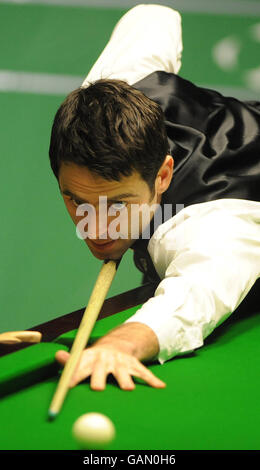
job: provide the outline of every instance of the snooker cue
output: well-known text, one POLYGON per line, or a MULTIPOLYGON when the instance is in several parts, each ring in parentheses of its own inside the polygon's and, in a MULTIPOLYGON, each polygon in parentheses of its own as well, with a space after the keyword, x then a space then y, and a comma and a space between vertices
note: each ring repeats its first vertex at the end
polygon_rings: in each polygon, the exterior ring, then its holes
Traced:
POLYGON ((69 388, 70 382, 76 367, 79 361, 81 354, 85 347, 89 338, 98 316, 114 277, 121 259, 117 260, 105 260, 103 263, 93 289, 87 306, 85 310, 70 352, 70 356, 64 367, 51 403, 48 413, 49 419, 54 419, 60 411, 69 388))

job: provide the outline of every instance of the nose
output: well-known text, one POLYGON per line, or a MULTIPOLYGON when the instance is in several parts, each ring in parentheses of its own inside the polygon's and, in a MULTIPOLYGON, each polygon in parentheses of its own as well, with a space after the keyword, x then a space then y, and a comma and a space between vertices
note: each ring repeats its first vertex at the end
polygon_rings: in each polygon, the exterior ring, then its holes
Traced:
POLYGON ((107 225, 104 220, 103 220, 97 216, 95 218, 91 217, 87 224, 85 231, 87 231, 87 234, 88 238, 95 240, 107 241, 108 238, 107 225))
POLYGON ((98 240, 108 241, 108 228, 107 217, 102 213, 97 213, 96 220, 95 235, 95 239, 98 240))

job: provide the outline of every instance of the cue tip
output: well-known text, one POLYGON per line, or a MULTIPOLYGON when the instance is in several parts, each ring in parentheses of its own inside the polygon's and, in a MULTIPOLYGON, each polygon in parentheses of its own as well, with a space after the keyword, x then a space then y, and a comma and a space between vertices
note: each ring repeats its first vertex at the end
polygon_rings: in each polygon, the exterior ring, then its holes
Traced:
POLYGON ((58 413, 51 410, 49 410, 48 413, 48 420, 51 421, 52 421, 57 417, 58 413))

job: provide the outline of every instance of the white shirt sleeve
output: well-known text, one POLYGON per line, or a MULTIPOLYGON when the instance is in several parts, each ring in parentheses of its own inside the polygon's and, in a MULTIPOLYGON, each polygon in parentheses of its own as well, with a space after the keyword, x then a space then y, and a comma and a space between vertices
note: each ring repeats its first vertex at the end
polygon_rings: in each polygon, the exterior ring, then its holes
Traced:
POLYGON ((116 79, 120 79, 125 81, 131 85, 137 82, 154 71, 164 71, 177 74, 181 66, 182 40, 181 18, 179 13, 171 8, 165 6, 155 5, 139 5, 129 10, 119 21, 114 29, 108 43, 96 62, 83 82, 82 87, 87 87, 91 83, 101 78, 116 79))
POLYGON ((236 309, 260 276, 260 203, 252 201, 233 199, 223 199, 194 205, 182 210, 176 215, 158 227, 148 244, 148 250, 161 280, 153 297, 146 302, 127 322, 137 321, 148 325, 157 335, 160 347, 158 358, 160 364, 177 355, 190 352, 203 345, 203 340, 236 309))

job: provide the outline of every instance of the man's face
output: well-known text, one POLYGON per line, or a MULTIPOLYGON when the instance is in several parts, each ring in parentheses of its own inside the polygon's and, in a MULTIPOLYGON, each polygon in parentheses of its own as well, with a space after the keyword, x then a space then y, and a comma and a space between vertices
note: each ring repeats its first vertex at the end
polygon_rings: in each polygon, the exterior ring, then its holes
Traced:
MULTIPOLYGON (((133 224, 134 208, 146 203, 150 207, 154 204, 159 204, 161 199, 160 185, 155 183, 155 192, 153 196, 147 184, 143 179, 138 172, 134 172, 130 177, 122 177, 120 181, 108 181, 97 175, 91 172, 85 167, 68 162, 63 162, 60 168, 59 175, 59 184, 61 193, 68 211, 74 223, 78 226, 79 222, 83 219, 84 215, 78 215, 80 206, 87 203, 93 207, 94 211, 91 216, 94 220, 89 235, 85 238, 85 242, 88 246, 94 256, 99 259, 119 259, 125 252, 135 241, 138 236, 133 237, 133 226, 135 233, 142 233, 142 219, 141 214, 138 214, 137 223, 133 224), (116 239, 113 234, 119 215, 121 223, 119 228, 117 223, 118 232, 124 231, 124 238, 120 237, 116 239), (101 195, 107 202, 106 206, 100 205, 100 199, 101 195)), ((149 216, 149 222, 153 216, 152 210, 149 216)))

